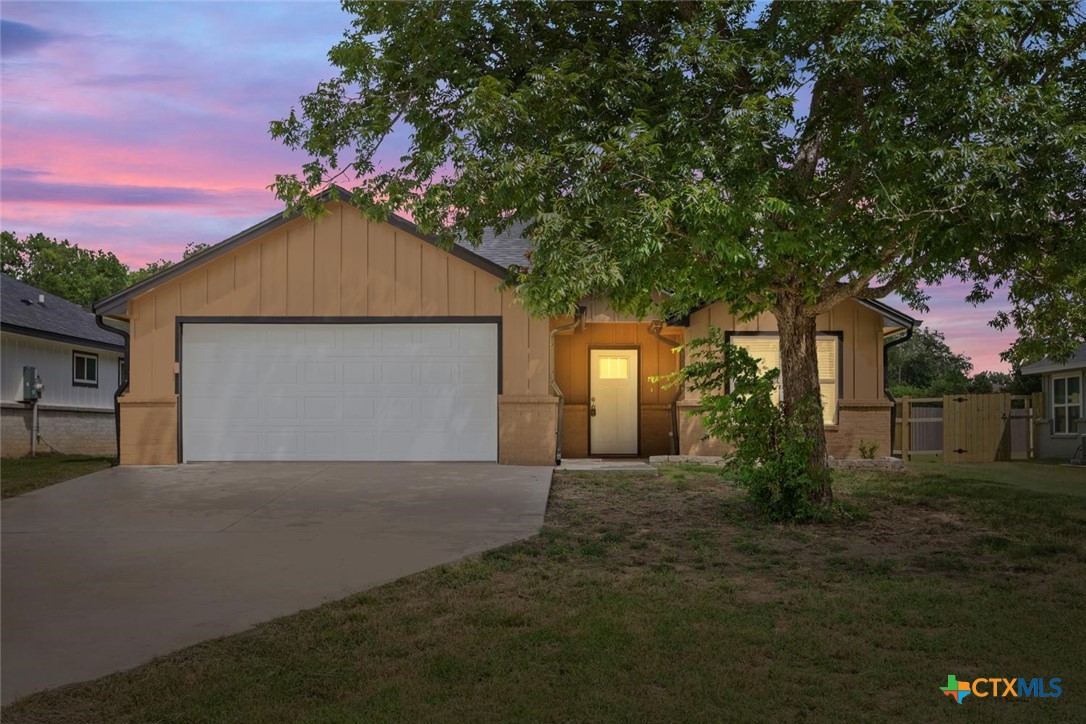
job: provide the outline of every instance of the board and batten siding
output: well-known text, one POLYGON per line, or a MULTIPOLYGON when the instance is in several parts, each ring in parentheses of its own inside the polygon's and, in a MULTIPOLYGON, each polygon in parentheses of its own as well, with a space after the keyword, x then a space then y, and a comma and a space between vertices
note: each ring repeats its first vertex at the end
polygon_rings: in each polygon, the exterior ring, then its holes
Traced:
MULTIPOLYGON (((880 314, 852 300, 847 300, 817 318, 817 331, 841 333, 841 378, 843 383, 839 395, 838 420, 836 425, 827 425, 827 442, 830 454, 839 458, 859 457, 860 442, 874 442, 879 444, 878 455, 890 455, 890 410, 893 404, 885 397, 883 359, 883 320, 880 314)), ((706 336, 710 326, 739 333, 746 332, 776 333, 776 321, 768 311, 744 322, 723 303, 716 303, 692 313, 686 339, 691 340, 706 336)), ((714 439, 704 439, 704 430, 697 416, 683 414, 680 419, 680 449, 683 454, 698 455, 716 455, 724 450, 723 443, 714 439)), ((680 405, 682 412, 697 411, 699 397, 696 392, 687 391, 680 405)))
POLYGON ((34 366, 44 385, 41 407, 60 407, 99 410, 113 410, 114 396, 119 384, 118 361, 124 354, 91 346, 83 346, 6 332, 0 334, 0 358, 2 362, 2 403, 16 403, 22 400, 23 366, 34 366), (78 386, 73 385, 73 350, 98 356, 98 387, 78 386))
MULTIPOLYGON (((563 456, 569 458, 589 456, 589 348, 622 347, 639 349, 640 403, 640 452, 643 457, 671 454, 671 403, 676 394, 675 388, 665 388, 665 381, 653 378, 664 377, 678 370, 679 355, 672 350, 683 343, 685 330, 680 327, 663 327, 661 334, 669 342, 662 342, 650 332, 649 321, 638 321, 617 315, 597 304, 595 310, 590 303, 586 320, 599 320, 615 318, 632 320, 618 322, 588 321, 574 330, 558 333, 555 337, 555 380, 564 395, 563 456)), ((551 326, 556 327, 569 322, 569 318, 555 319, 551 326)))
POLYGON ((502 320, 502 393, 499 400, 499 452, 502 463, 545 464, 553 461, 556 400, 549 391, 549 321, 530 318, 509 291, 498 291, 499 278, 391 224, 368 221, 353 207, 336 202, 329 204, 328 214, 317 220, 297 218, 128 301, 127 314, 131 324, 131 376, 129 389, 122 399, 121 459, 123 464, 172 464, 177 462, 176 317, 395 317, 500 316, 502 320))

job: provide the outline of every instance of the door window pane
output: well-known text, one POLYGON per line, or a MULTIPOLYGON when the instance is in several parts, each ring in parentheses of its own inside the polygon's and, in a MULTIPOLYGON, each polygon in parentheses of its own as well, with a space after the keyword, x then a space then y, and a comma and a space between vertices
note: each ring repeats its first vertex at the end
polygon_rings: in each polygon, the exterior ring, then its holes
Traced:
POLYGON ((629 357, 599 357, 599 379, 627 379, 629 375, 629 357))

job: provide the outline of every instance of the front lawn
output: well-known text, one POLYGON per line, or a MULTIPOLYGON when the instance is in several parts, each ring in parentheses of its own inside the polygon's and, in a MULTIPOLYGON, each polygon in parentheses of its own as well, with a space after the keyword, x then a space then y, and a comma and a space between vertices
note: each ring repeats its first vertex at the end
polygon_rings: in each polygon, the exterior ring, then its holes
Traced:
POLYGON ((36 457, 6 458, 0 461, 0 494, 4 499, 101 470, 110 467, 112 458, 107 456, 44 454, 36 457))
MULTIPOLYGON (((1021 488, 951 468, 904 475, 856 474, 837 478, 836 491, 865 512, 829 525, 789 526, 765 524, 755 517, 743 497, 707 469, 666 468, 658 478, 619 474, 556 474, 544 529, 538 537, 255 628, 246 633, 193 646, 131 671, 29 697, 3 710, 4 721, 755 721, 1084 721, 1086 717, 1086 498, 1021 488), (1064 695, 1055 699, 968 698, 959 706, 939 691, 951 674, 962 680, 984 677, 1061 677, 1064 695)), ((1022 468, 1042 481, 1051 465, 1022 468)))

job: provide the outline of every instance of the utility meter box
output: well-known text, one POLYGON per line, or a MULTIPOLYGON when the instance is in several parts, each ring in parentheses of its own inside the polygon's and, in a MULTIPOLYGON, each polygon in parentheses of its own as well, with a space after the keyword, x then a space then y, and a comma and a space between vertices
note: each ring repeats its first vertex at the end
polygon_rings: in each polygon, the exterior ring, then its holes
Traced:
POLYGON ((28 402, 34 401, 40 399, 42 395, 43 385, 36 373, 36 368, 32 366, 23 366, 23 401, 28 402))

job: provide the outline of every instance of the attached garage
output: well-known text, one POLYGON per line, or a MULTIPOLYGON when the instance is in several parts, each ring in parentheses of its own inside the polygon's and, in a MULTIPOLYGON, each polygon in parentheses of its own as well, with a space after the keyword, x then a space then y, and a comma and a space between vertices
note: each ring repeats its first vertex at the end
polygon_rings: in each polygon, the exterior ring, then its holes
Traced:
POLYGON ((276 215, 95 305, 95 314, 128 323, 128 378, 119 390, 120 462, 127 465, 162 465, 207 461, 489 461, 525 465, 554 465, 558 402, 549 379, 550 321, 531 317, 502 283, 510 265, 526 262, 523 246, 499 240, 487 248, 446 247, 397 216, 381 222, 364 218, 343 189, 331 189, 325 196, 327 213, 318 219, 276 215))
POLYGON ((238 323, 213 319, 180 320, 181 454, 183 462, 261 460, 496 461, 498 457, 499 319, 385 320, 340 320, 330 324, 301 319, 238 323))

